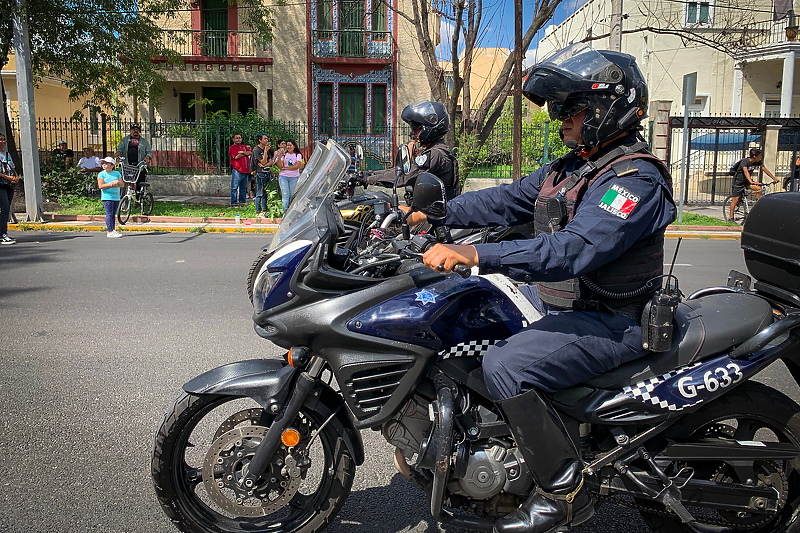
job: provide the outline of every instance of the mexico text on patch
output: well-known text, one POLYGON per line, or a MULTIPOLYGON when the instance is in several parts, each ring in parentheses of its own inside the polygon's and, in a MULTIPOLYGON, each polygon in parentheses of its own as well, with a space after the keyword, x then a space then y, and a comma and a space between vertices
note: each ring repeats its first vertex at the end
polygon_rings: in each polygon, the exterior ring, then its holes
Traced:
POLYGON ((622 219, 627 219, 630 214, 639 202, 641 198, 633 194, 623 187, 617 184, 612 184, 599 202, 598 207, 622 219))

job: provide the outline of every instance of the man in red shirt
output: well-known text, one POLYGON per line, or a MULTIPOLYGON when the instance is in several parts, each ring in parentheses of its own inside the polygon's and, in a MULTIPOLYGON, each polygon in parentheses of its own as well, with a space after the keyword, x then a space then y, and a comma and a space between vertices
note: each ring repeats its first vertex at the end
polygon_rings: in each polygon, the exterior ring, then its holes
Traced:
POLYGON ((246 204, 246 193, 249 180, 249 159, 252 153, 249 145, 242 144, 242 135, 236 132, 233 136, 233 143, 229 149, 230 162, 232 175, 231 188, 231 206, 235 207, 246 204), (238 203, 237 200, 237 189, 238 191, 238 203))

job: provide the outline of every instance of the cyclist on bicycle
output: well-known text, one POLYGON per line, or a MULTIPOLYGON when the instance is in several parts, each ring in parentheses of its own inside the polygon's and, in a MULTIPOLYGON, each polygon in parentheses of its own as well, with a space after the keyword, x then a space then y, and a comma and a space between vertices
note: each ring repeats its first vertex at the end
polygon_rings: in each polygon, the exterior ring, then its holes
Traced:
MULTIPOLYGON (((124 157, 127 164, 135 166, 144 161, 150 166, 152 159, 152 150, 148 141, 141 136, 141 126, 137 123, 130 125, 130 134, 122 138, 121 142, 118 144, 115 155, 117 157, 124 157)), ((147 174, 145 169, 140 169, 135 185, 135 190, 139 191, 141 182, 144 182, 147 174)))
POLYGON ((727 222, 733 222, 734 211, 740 197, 744 196, 747 190, 755 192, 757 200, 761 198, 763 189, 753 177, 754 170, 760 166, 767 175, 771 177, 774 183, 778 182, 773 173, 766 168, 762 163, 763 155, 762 150, 758 148, 751 148, 749 152, 749 157, 744 158, 735 165, 734 177, 732 183, 733 197, 730 204, 727 222))

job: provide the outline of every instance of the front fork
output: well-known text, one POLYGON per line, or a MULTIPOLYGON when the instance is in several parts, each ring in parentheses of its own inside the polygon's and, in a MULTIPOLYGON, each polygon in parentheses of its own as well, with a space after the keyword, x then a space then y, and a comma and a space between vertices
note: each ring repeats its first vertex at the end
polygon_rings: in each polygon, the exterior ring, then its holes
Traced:
POLYGON ((258 446, 241 482, 245 485, 249 479, 254 484, 265 471, 271 459, 278 449, 281 443, 281 437, 283 433, 294 421, 307 397, 321 377, 325 367, 325 362, 316 355, 309 359, 308 369, 300 374, 288 404, 285 409, 282 416, 272 423, 262 441, 258 446))

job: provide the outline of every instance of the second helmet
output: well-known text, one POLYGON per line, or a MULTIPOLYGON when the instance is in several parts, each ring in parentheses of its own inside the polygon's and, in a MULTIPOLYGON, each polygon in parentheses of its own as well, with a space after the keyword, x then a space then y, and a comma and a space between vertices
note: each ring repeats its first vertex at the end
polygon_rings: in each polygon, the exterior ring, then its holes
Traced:
POLYGON ((442 103, 425 100, 406 106, 401 113, 401 119, 415 129, 420 126, 421 130, 418 136, 419 141, 425 144, 428 144, 443 137, 448 132, 450 124, 450 119, 445 107, 442 103))

